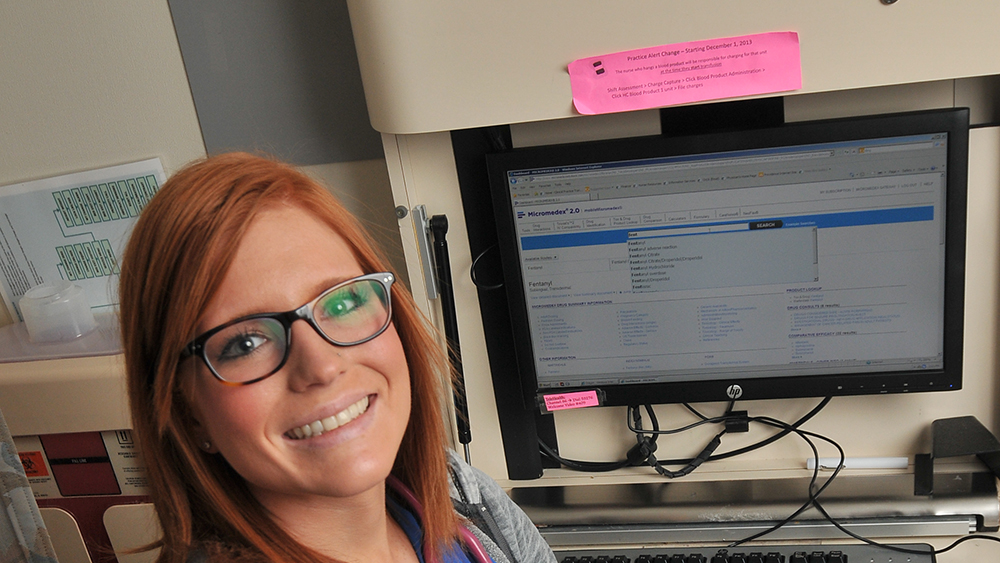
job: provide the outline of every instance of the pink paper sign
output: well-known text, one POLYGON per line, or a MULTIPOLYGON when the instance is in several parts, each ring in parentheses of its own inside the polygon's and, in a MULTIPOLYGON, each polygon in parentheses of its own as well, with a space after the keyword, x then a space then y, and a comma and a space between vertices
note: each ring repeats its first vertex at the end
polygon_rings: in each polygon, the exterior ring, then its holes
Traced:
POLYGON ((798 34, 794 32, 773 32, 746 36, 682 43, 623 52, 573 61, 568 67, 574 104, 579 113, 590 115, 645 109, 701 101, 801 89, 801 70, 798 34))
POLYGON ((599 406, 600 402, 596 391, 585 391, 568 393, 544 395, 545 409, 550 412, 562 410, 595 406, 599 406))

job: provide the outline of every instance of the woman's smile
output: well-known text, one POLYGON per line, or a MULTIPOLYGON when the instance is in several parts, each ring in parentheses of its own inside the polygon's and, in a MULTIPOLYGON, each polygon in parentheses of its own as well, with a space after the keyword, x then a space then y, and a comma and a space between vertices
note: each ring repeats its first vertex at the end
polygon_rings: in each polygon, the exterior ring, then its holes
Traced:
POLYGON ((366 395, 360 400, 333 415, 293 428, 284 434, 287 437, 294 440, 302 440, 320 436, 350 423, 368 411, 370 397, 366 395))

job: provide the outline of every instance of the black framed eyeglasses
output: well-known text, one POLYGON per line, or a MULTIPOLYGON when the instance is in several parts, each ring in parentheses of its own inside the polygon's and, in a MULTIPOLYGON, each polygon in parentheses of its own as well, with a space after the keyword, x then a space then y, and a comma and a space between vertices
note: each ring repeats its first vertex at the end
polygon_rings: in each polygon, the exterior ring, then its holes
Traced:
POLYGON ((287 361, 291 344, 291 327, 296 320, 304 320, 329 343, 342 347, 358 345, 373 339, 385 331, 391 320, 390 287, 395 280, 392 273, 384 272, 364 275, 340 283, 326 290, 313 300, 293 310, 280 313, 264 313, 251 315, 233 320, 204 332, 185 346, 181 357, 198 356, 203 360, 213 375, 221 382, 232 385, 245 385, 257 382, 277 372, 287 361))

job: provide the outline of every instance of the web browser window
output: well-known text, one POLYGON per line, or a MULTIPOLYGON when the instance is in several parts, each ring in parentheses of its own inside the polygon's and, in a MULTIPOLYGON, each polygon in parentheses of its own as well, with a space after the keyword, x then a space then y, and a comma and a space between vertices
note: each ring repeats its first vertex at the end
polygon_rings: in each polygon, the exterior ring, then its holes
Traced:
POLYGON ((680 157, 659 158, 507 172, 536 371, 539 388, 568 387, 743 377, 933 369, 941 369, 943 352, 944 212, 947 135, 943 133, 680 157))

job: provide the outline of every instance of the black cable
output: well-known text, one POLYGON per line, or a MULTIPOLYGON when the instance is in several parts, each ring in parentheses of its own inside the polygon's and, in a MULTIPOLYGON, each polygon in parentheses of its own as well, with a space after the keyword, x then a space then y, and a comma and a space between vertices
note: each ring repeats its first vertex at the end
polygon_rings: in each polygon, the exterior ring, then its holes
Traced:
MULTIPOLYGON (((854 539, 874 547, 907 554, 924 555, 931 554, 935 556, 951 550, 964 542, 976 539, 981 539, 1000 543, 1000 538, 976 534, 961 537, 940 550, 924 550, 912 549, 881 543, 855 533, 848 529, 828 513, 819 501, 819 496, 830 484, 844 466, 845 456, 843 449, 833 440, 821 435, 799 429, 790 430, 808 443, 814 454, 815 465, 810 483, 810 493, 807 502, 797 511, 771 528, 765 531, 733 543, 728 547, 734 547, 755 539, 772 532, 788 523, 810 505, 816 508, 823 517, 841 532, 854 539), (820 489, 814 490, 820 464, 818 451, 808 435, 823 440, 837 448, 840 455, 840 460, 835 470, 820 489)), ((791 427, 785 423, 766 417, 756 417, 750 420, 780 427, 791 427)))
MULTIPOLYGON (((832 525, 845 534, 859 541, 873 546, 898 552, 910 554, 927 554, 930 552, 926 551, 905 548, 891 545, 883 544, 862 536, 851 531, 842 525, 827 512, 822 506, 817 499, 813 499, 812 504, 832 525)), ((939 552, 934 551, 935 555, 939 552)))
MULTIPOLYGON (((691 405, 688 403, 681 403, 686 409, 699 418, 703 420, 707 420, 707 417, 698 411, 691 405)), ((735 400, 731 400, 723 416, 727 415, 733 411, 735 404, 735 400)))
POLYGON ((667 470, 656 458, 651 451, 646 458, 646 462, 660 475, 667 478, 678 478, 688 475, 710 458, 712 453, 718 448, 721 443, 721 438, 727 431, 723 430, 718 433, 693 460, 681 469, 675 471, 667 470))
POLYGON ((604 472, 611 471, 629 466, 629 459, 612 462, 599 462, 572 460, 561 457, 549 446, 539 438, 538 443, 543 453, 555 461, 572 470, 583 472, 604 472))
MULTIPOLYGON (((734 450, 713 456, 706 461, 716 461, 730 458, 759 449, 766 446, 791 433, 792 429, 786 429, 770 437, 750 445, 734 450)), ((825 397, 817 406, 789 426, 791 428, 797 428, 809 420, 817 414, 831 401, 832 397, 825 397)), ((691 459, 672 460, 660 461, 661 464, 668 465, 685 465, 691 462, 691 459)))
MULTIPOLYGON (((651 429, 654 430, 658 433, 660 432, 659 423, 651 404, 642 405, 650 418, 651 429)), ((638 408, 630 406, 628 410, 632 412, 633 420, 638 428, 641 430, 641 414, 638 408)))
POLYGON ((962 537, 955 541, 951 544, 939 550, 932 552, 936 555, 949 551, 964 542, 976 539, 982 539, 996 542, 1000 542, 1000 538, 992 536, 988 536, 977 534, 974 534, 962 537))
POLYGON ((715 461, 729 458, 756 450, 768 445, 789 434, 792 430, 798 428, 817 414, 832 400, 832 397, 825 397, 818 405, 799 419, 791 424, 789 429, 785 429, 775 435, 751 445, 714 456, 708 461, 715 461))
POLYGON ((669 430, 659 430, 655 414, 650 405, 643 405, 650 417, 653 428, 648 430, 642 428, 641 415, 637 406, 629 406, 627 420, 629 429, 637 434, 638 445, 631 450, 627 459, 614 462, 595 462, 568 460, 561 457, 539 438, 539 445, 545 454, 571 469, 581 471, 610 471, 631 465, 639 465, 632 453, 637 451, 645 458, 641 461, 648 464, 664 477, 675 478, 689 474, 704 462, 728 458, 761 448, 791 433, 795 433, 807 443, 812 451, 815 461, 807 499, 797 510, 768 529, 732 543, 728 547, 735 547, 767 535, 788 524, 812 506, 837 529, 856 540, 876 547, 903 553, 925 555, 929 553, 936 555, 947 552, 967 541, 978 539, 1000 542, 1000 538, 975 534, 962 537, 940 550, 920 551, 880 543, 851 532, 828 513, 819 501, 819 497, 830 485, 844 467, 845 453, 842 447, 832 439, 800 428, 801 425, 816 415, 831 401, 831 397, 826 397, 815 407, 798 420, 791 424, 768 417, 751 417, 747 420, 782 429, 779 433, 751 445, 718 455, 711 455, 721 442, 725 430, 716 435, 699 455, 689 460, 658 461, 653 454, 655 450, 655 439, 658 435, 676 433, 709 423, 721 423, 729 419, 736 401, 731 401, 724 415, 712 418, 706 417, 687 404, 682 404, 702 420, 681 428, 669 430), (825 441, 836 448, 840 456, 840 462, 831 474, 817 490, 816 485, 819 479, 820 457, 815 444, 809 437, 825 441), (680 470, 670 471, 662 468, 666 464, 686 466, 680 470))
POLYGON ((497 244, 493 244, 482 251, 474 258, 470 267, 470 276, 473 283, 477 288, 484 290, 494 290, 502 288, 504 286, 503 282, 495 284, 484 284, 479 281, 477 275, 477 266, 480 260, 491 250, 497 248, 497 244))
MULTIPOLYGON (((709 423, 724 423, 729 420, 736 401, 730 401, 725 413, 721 416, 709 418, 694 409, 690 404, 684 403, 681 404, 699 418, 700 420, 682 427, 668 430, 659 430, 655 418, 651 405, 644 405, 653 422, 655 430, 642 430, 643 434, 664 435, 680 433, 700 426, 709 423)), ((635 433, 640 432, 640 429, 635 428, 632 423, 633 415, 630 409, 627 418, 627 423, 629 430, 635 433)))
POLYGON ((707 420, 707 417, 695 409, 688 403, 682 403, 683 406, 688 410, 699 418, 703 420, 707 420))
MULTIPOLYGON (((637 407, 630 406, 628 410, 631 420, 629 426, 636 434, 640 456, 643 461, 650 466, 660 475, 667 478, 676 478, 686 476, 695 470, 711 456, 721 443, 721 437, 726 433, 726 429, 716 435, 695 458, 681 469, 676 471, 667 470, 655 457, 655 438, 664 431, 659 430, 658 422, 651 405, 647 404, 644 408, 649 416, 653 430, 649 431, 651 437, 647 438, 642 427, 641 413, 637 407)), ((706 422, 702 421, 694 424, 702 424, 706 422)))
MULTIPOLYGON (((633 461, 642 454, 643 445, 639 444, 631 449, 624 460, 609 462, 598 462, 571 460, 560 456, 539 438, 538 442, 543 454, 569 469, 584 472, 606 472, 630 466, 639 465, 646 460, 643 458, 638 464, 633 461)), ((705 461, 714 461, 724 459, 759 449, 787 435, 792 430, 784 430, 775 435, 745 447, 718 455, 714 455, 702 461, 698 461, 699 465, 705 461)), ((685 403, 686 407, 703 420, 678 429, 660 430, 656 427, 652 430, 644 430, 643 433, 655 437, 661 434, 673 434, 708 423, 725 423, 726 415, 708 419, 685 403)), ((827 396, 819 404, 790 426, 796 428, 813 417, 827 405, 832 398, 827 396)), ((657 460, 658 465, 679 465, 686 466, 696 461, 698 457, 681 460, 657 460)), ((628 406, 627 425, 632 432, 639 433, 632 425, 632 409, 638 407, 628 406)), ((731 401, 726 412, 731 412, 736 401, 731 401)), ((651 419, 655 417, 650 406, 646 405, 647 410, 651 415, 651 419)), ((652 449, 655 451, 655 443, 652 449)))
POLYGON ((784 519, 767 529, 732 543, 728 547, 735 547, 744 543, 754 540, 778 530, 796 518, 813 504, 815 500, 833 481, 844 466, 845 454, 842 448, 834 441, 823 436, 796 428, 784 422, 768 417, 754 417, 749 420, 777 427, 783 427, 800 436, 810 447, 814 454, 815 464, 809 486, 809 494, 807 500, 795 511, 784 519), (836 447, 840 455, 840 461, 837 467, 830 476, 818 490, 813 491, 818 478, 820 466, 820 457, 816 445, 806 436, 811 436, 824 440, 836 447))
POLYGON ((635 408, 630 406, 628 411, 627 424, 628 429, 634 433, 640 433, 654 435, 667 435, 679 433, 710 423, 723 423, 728 419, 724 416, 704 419, 679 428, 664 430, 655 429, 651 430, 636 428, 633 424, 633 418, 632 409, 635 408))
MULTIPOLYGON (((840 531, 846 535, 854 539, 872 546, 902 553, 913 554, 927 554, 932 552, 905 548, 888 544, 884 544, 860 535, 849 530, 836 519, 829 514, 819 501, 818 493, 810 495, 811 503, 824 518, 840 531)), ((939 550, 932 550, 933 555, 937 555, 946 552, 967 541, 974 539, 984 539, 997 542, 1000 542, 1000 538, 982 535, 973 534, 958 539, 948 546, 939 550)), ((818 467, 819 460, 817 458, 816 462, 818 467)), ((841 465, 844 461, 842 456, 841 465)))
MULTIPOLYGON (((572 470, 584 472, 607 472, 625 467, 643 465, 656 449, 657 434, 647 437, 640 434, 637 437, 637 444, 628 451, 624 460, 609 462, 599 462, 572 460, 559 456, 554 450, 540 438, 538 440, 539 446, 543 454, 572 470)), ((658 430, 658 423, 650 405, 645 405, 646 409, 651 418, 654 428, 658 430)), ((629 406, 627 412, 629 417, 637 407, 629 406)))

